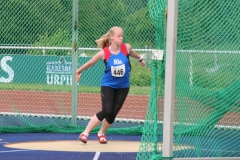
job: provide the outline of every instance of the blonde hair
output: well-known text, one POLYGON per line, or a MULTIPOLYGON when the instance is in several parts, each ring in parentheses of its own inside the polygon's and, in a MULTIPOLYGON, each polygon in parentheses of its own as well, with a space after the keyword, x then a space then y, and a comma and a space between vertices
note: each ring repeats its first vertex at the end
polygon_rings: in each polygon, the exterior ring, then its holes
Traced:
POLYGON ((120 29, 121 31, 122 29, 123 28, 116 26, 115 26, 111 28, 110 27, 109 31, 100 38, 97 40, 96 41, 96 42, 98 46, 98 48, 102 48, 102 49, 111 45, 111 41, 110 36, 113 35, 114 35, 115 31, 120 29))

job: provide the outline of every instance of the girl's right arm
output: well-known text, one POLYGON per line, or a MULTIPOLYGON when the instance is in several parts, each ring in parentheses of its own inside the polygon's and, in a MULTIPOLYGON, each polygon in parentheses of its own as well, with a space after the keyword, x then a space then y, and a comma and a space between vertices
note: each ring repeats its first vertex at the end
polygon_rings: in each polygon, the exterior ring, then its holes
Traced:
POLYGON ((92 60, 90 60, 83 65, 79 68, 76 70, 76 82, 78 82, 81 76, 81 72, 82 72, 87 69, 91 67, 97 63, 100 59, 103 59, 103 50, 100 51, 95 55, 90 59, 92 60))

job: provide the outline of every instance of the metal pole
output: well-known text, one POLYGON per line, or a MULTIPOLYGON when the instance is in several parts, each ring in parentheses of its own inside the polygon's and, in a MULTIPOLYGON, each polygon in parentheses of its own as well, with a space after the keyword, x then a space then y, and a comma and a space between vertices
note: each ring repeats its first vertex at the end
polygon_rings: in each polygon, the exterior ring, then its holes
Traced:
POLYGON ((72 3, 73 3, 72 16, 72 115, 71 117, 72 121, 71 121, 73 125, 76 125, 77 123, 77 103, 78 105, 77 96, 78 95, 77 88, 77 82, 75 81, 76 77, 75 73, 77 69, 77 65, 78 61, 77 62, 78 54, 78 0, 73 0, 72 3))
POLYGON ((177 31, 177 27, 178 5, 178 0, 168 0, 168 14, 167 23, 166 52, 166 66, 165 75, 164 104, 164 113, 163 134, 163 144, 162 155, 162 159, 167 160, 172 160, 173 158, 173 141, 174 119, 174 115, 175 93, 175 78, 176 56, 176 51, 177 31))

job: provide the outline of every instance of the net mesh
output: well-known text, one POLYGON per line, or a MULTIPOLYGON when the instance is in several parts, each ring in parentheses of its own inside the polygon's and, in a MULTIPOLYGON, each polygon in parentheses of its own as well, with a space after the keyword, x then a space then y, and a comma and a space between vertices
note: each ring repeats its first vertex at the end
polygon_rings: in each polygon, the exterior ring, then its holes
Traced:
MULTIPOLYGON (((101 78, 104 71, 104 63, 100 61, 94 66, 83 73, 81 80, 78 85, 78 94, 77 125, 72 124, 72 91, 72 71, 72 39, 73 35, 72 30, 72 18, 74 14, 72 5, 72 1, 66 0, 53 1, 49 0, 42 0, 30 3, 28 0, 20 0, 18 1, 11 0, 1 3, 0 52, 1 67, 0 72, 0 132, 63 132, 80 133, 85 127, 91 117, 96 113, 101 110, 100 87, 101 78)), ((138 0, 133 2, 125 0, 115 0, 110 3, 106 0, 98 2, 94 0, 78 0, 78 67, 82 65, 89 60, 99 51, 95 42, 113 26, 121 26, 124 30, 124 37, 125 43, 129 43, 137 52, 143 56, 151 56, 151 49, 154 48, 154 28, 148 15, 147 1, 138 0)), ((131 58, 132 71, 131 78, 131 89, 122 109, 115 122, 107 132, 111 133, 134 134, 141 134, 142 127, 145 116, 148 103, 151 84, 151 79, 150 60, 149 67, 141 67, 137 60, 131 58)), ((97 132, 99 127, 92 131, 97 132)))
MULTIPOLYGON (((72 27, 72 2, 68 0, 53 1, 49 0, 42 0, 31 2, 27 0, 9 0, 1 3, 0 34, 0 133, 13 132, 61 132, 80 133, 85 127, 89 120, 96 112, 101 110, 100 91, 100 82, 104 67, 104 63, 100 62, 83 73, 82 78, 78 85, 78 96, 77 125, 72 124, 72 27)), ((240 51, 240 25, 239 21, 240 13, 240 0, 221 1, 203 0, 192 1, 186 0, 179 0, 176 78, 174 125, 174 157, 240 157, 239 145, 240 139, 240 97, 239 57, 240 51)), ((130 93, 114 124, 109 128, 108 133, 134 134, 142 134, 142 137, 137 159, 157 159, 161 157, 162 137, 164 85, 167 7, 167 0, 114 0, 110 2, 105 0, 78 0, 78 17, 78 67, 88 61, 97 51, 95 40, 99 38, 113 26, 121 26, 124 30, 124 41, 131 44, 133 49, 145 57, 148 66, 144 68, 139 65, 137 60, 131 59, 132 68, 130 93), (164 55, 162 60, 155 59, 152 51, 157 49, 164 50, 164 55)), ((93 132, 99 131, 97 127, 93 132)))
MULTIPOLYGON (((240 153, 239 147, 239 130, 240 122, 239 118, 240 114, 239 102, 240 94, 240 78, 239 74, 240 66, 240 49, 239 45, 240 39, 239 22, 240 12, 240 3, 238 0, 226 1, 207 1, 200 0, 196 1, 179 1, 178 10, 178 32, 177 36, 176 67, 175 107, 174 116, 174 157, 239 157, 240 153)), ((137 159, 160 159, 162 146, 163 110, 162 101, 164 97, 163 93, 151 90, 151 94, 157 95, 160 99, 158 103, 149 104, 146 119, 144 126, 142 140, 137 159), (145 152, 150 150, 152 152, 145 152)), ((156 29, 156 39, 155 46, 165 50, 167 7, 167 0, 150 0, 148 4, 150 16, 156 29)), ((164 67, 156 68, 157 73, 162 73, 162 78, 164 74, 164 67)), ((152 84, 156 89, 162 85, 152 84)))

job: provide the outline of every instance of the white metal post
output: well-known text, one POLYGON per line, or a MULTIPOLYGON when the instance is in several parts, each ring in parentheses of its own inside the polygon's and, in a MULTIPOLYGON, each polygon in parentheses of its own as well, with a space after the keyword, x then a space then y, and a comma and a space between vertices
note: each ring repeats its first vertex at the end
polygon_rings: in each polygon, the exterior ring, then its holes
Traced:
POLYGON ((164 112, 163 133, 163 144, 162 155, 162 159, 167 160, 173 159, 173 140, 174 120, 174 116, 175 94, 175 78, 176 56, 176 51, 177 31, 177 27, 178 5, 178 0, 168 0, 168 13, 167 22, 166 53, 166 60, 165 79, 164 100, 164 112))
POLYGON ((75 80, 76 78, 75 73, 77 69, 77 65, 78 61, 77 62, 78 56, 78 0, 73 0, 72 3, 73 3, 72 18, 72 124, 75 125, 77 124, 77 111, 78 113, 77 106, 78 102, 77 97, 78 93, 77 92, 77 83, 75 80))

